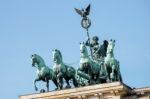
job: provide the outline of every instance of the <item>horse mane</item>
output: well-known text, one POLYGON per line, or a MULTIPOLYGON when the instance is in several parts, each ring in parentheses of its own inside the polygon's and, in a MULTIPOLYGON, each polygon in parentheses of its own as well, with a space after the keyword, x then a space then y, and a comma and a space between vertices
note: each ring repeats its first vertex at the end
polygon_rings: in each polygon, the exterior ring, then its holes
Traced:
POLYGON ((44 60, 40 55, 34 54, 34 56, 40 59, 44 64, 45 66, 45 61, 44 60))
POLYGON ((60 51, 61 50, 56 49, 56 50, 60 56, 61 58, 62 61, 62 55, 60 51))

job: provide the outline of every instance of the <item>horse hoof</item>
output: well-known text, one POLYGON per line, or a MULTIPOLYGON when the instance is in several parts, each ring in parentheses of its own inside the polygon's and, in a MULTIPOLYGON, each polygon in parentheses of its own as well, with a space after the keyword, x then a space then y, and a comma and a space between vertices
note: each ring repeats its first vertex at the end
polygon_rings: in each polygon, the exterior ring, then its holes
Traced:
POLYGON ((43 88, 42 90, 41 88, 40 93, 45 93, 46 92, 43 88))
POLYGON ((67 85, 69 86, 64 87, 67 89, 71 88, 71 86, 67 85))
POLYGON ((58 88, 55 88, 55 90, 58 90, 58 88))

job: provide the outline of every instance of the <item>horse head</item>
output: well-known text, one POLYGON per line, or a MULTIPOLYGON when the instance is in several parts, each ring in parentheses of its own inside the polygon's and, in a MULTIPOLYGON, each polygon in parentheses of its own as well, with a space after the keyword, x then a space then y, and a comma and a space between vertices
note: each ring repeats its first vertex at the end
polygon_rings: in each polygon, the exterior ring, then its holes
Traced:
POLYGON ((32 66, 34 67, 37 66, 39 68, 45 66, 45 63, 41 56, 40 56, 36 54, 32 54, 31 57, 32 66))
POLYGON ((115 44, 115 40, 113 40, 111 39, 108 44, 107 49, 107 54, 112 53, 113 53, 114 48, 115 44))
POLYGON ((53 62, 56 63, 61 63, 62 61, 62 56, 61 52, 57 49, 53 49, 52 51, 53 57, 53 62))
POLYGON ((34 67, 37 62, 38 64, 37 54, 32 54, 31 57, 32 66, 34 67))
POLYGON ((86 46, 84 42, 81 42, 80 45, 80 51, 81 55, 83 55, 88 56, 88 52, 86 46))

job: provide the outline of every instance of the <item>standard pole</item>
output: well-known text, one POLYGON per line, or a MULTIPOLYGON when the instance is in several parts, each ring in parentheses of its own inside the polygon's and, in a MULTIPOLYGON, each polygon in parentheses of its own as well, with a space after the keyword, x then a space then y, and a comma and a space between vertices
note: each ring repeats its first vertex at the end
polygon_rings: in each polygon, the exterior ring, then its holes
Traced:
POLYGON ((86 30, 87 31, 88 41, 90 49, 92 59, 93 57, 92 49, 90 44, 91 44, 90 40, 90 36, 88 31, 88 27, 86 30))

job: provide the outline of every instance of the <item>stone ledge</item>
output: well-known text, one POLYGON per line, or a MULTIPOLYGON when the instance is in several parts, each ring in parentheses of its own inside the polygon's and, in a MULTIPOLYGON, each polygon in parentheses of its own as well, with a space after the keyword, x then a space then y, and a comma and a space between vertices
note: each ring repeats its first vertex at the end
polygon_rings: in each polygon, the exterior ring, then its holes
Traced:
POLYGON ((149 98, 147 99, 150 99, 150 87, 144 87, 142 88, 138 88, 134 89, 134 91, 136 94, 136 95, 141 97, 142 96, 149 96, 149 98))
POLYGON ((19 99, 88 99, 85 97, 92 97, 90 96, 101 97, 101 96, 105 97, 122 96, 126 95, 130 93, 131 95, 132 91, 127 85, 126 87, 126 85, 119 82, 116 82, 112 83, 100 84, 88 86, 76 88, 60 90, 58 91, 54 91, 43 93, 38 93, 26 95, 19 96, 19 99))

